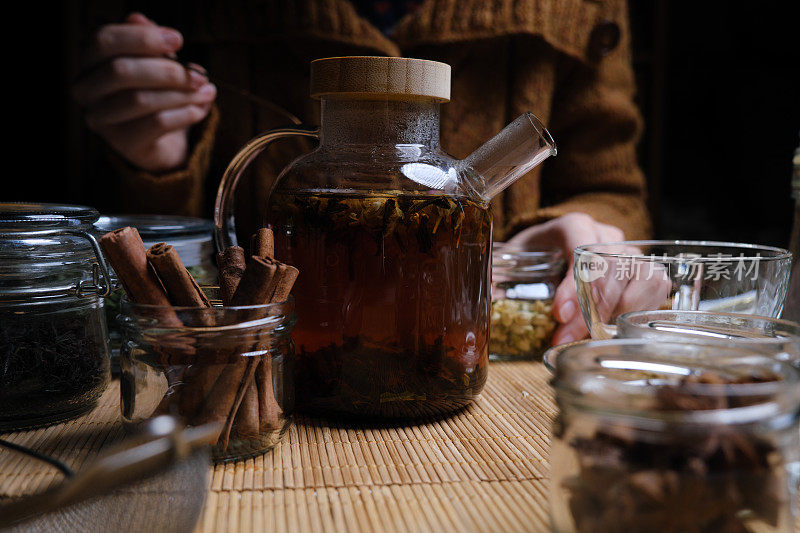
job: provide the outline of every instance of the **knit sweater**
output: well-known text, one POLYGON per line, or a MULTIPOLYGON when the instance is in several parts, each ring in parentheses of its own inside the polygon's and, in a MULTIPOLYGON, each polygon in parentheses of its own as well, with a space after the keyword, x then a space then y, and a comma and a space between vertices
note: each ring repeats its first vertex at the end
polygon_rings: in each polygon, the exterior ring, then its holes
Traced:
MULTIPOLYGON (((635 146, 642 123, 633 99, 635 89, 631 62, 626 0, 429 0, 399 22, 390 38, 378 31, 345 0, 300 0, 293 2, 240 1, 235 10, 223 2, 197 6, 194 18, 181 28, 189 46, 205 59, 204 66, 214 75, 278 104, 311 125, 319 122, 318 104, 308 97, 309 64, 314 58, 344 55, 382 55, 415 57, 445 62, 452 66, 452 101, 442 106, 442 147, 458 158, 464 157, 524 111, 533 111, 550 129, 560 153, 518 181, 493 201, 495 237, 502 240, 524 227, 574 211, 585 212, 600 221, 622 228, 628 238, 645 238, 651 229, 644 201, 645 181, 636 161, 635 146)), ((195 144, 185 167, 160 175, 139 171, 114 156, 126 211, 196 215, 206 214, 225 165, 241 145, 258 132, 287 123, 282 116, 255 106, 236 93, 220 90, 215 111, 193 133, 195 144)), ((310 146, 291 141, 281 141, 257 159, 256 170, 241 183, 236 206, 237 221, 260 222, 271 183, 281 168, 310 146)), ((147 14, 158 21, 158 11, 147 14)))

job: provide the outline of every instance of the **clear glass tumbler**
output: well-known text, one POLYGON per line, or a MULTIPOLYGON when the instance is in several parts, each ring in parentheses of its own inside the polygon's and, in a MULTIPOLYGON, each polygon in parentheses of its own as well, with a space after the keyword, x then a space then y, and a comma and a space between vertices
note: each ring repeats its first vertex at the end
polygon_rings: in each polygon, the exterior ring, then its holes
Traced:
POLYGON ((578 246, 574 252, 574 269, 579 303, 593 339, 607 339, 616 335, 616 319, 626 312, 649 310, 698 310, 714 312, 727 312, 774 317, 780 316, 787 293, 791 264, 791 254, 785 249, 744 244, 697 241, 629 241, 578 246))

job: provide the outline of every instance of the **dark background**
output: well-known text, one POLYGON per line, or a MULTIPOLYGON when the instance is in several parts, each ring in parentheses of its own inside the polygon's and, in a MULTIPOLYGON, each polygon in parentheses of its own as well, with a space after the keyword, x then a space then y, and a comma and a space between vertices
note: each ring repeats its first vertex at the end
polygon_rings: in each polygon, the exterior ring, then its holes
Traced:
MULTIPOLYGON (((785 246, 788 242, 793 206, 790 194, 791 159, 800 141, 800 12, 796 2, 767 1, 757 2, 666 0, 630 0, 635 67, 639 90, 638 100, 647 124, 640 148, 640 161, 649 181, 650 204, 658 238, 732 240, 785 246)), ((69 85, 76 69, 74 49, 88 37, 76 34, 75 21, 79 19, 79 1, 46 5, 30 2, 28 6, 17 3, 6 12, 5 55, 6 169, 3 199, 81 203, 103 192, 87 190, 79 154, 72 148, 85 132, 69 96, 69 85)))
POLYGON ((646 130, 640 148, 640 162, 648 178, 651 209, 658 237, 727 240, 785 246, 789 238, 793 209, 790 184, 792 154, 800 143, 800 13, 797 2, 762 1, 757 3, 736 1, 630 0, 635 68, 639 91, 638 102, 645 116, 646 130))

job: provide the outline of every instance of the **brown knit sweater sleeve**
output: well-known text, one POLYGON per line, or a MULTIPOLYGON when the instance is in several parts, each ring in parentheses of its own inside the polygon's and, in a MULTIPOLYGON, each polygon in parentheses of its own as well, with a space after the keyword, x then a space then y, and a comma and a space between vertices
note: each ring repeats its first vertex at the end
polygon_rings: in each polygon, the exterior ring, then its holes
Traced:
POLYGON ((191 135, 192 139, 191 150, 186 165, 182 168, 162 174, 156 174, 135 168, 115 153, 109 150, 109 159, 119 179, 122 198, 122 206, 125 212, 138 213, 198 216, 202 215, 204 182, 209 171, 212 150, 220 114, 214 105, 209 116, 201 123, 195 127, 191 135))
POLYGON ((651 225, 645 202, 645 181, 636 159, 635 146, 640 134, 642 121, 633 99, 635 87, 631 63, 627 9, 625 1, 605 1, 605 17, 618 24, 621 34, 619 45, 604 58, 580 60, 564 56, 556 66, 554 89, 549 127, 558 145, 558 155, 543 166, 541 177, 541 209, 511 213, 509 227, 512 231, 571 212, 583 212, 602 222, 622 228, 627 239, 647 238, 651 233, 651 225))

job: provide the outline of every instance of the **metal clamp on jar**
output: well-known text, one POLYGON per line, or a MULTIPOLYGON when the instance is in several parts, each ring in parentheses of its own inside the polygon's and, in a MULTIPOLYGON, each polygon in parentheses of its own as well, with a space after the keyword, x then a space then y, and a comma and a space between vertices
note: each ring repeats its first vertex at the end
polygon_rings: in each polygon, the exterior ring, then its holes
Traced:
POLYGON ((88 207, 63 205, 2 203, 0 207, 0 406, 0 432, 50 424, 76 417, 91 409, 105 389, 109 378, 108 350, 102 297, 108 294, 110 287, 108 270, 96 240, 89 232, 99 215, 96 210, 88 207))

